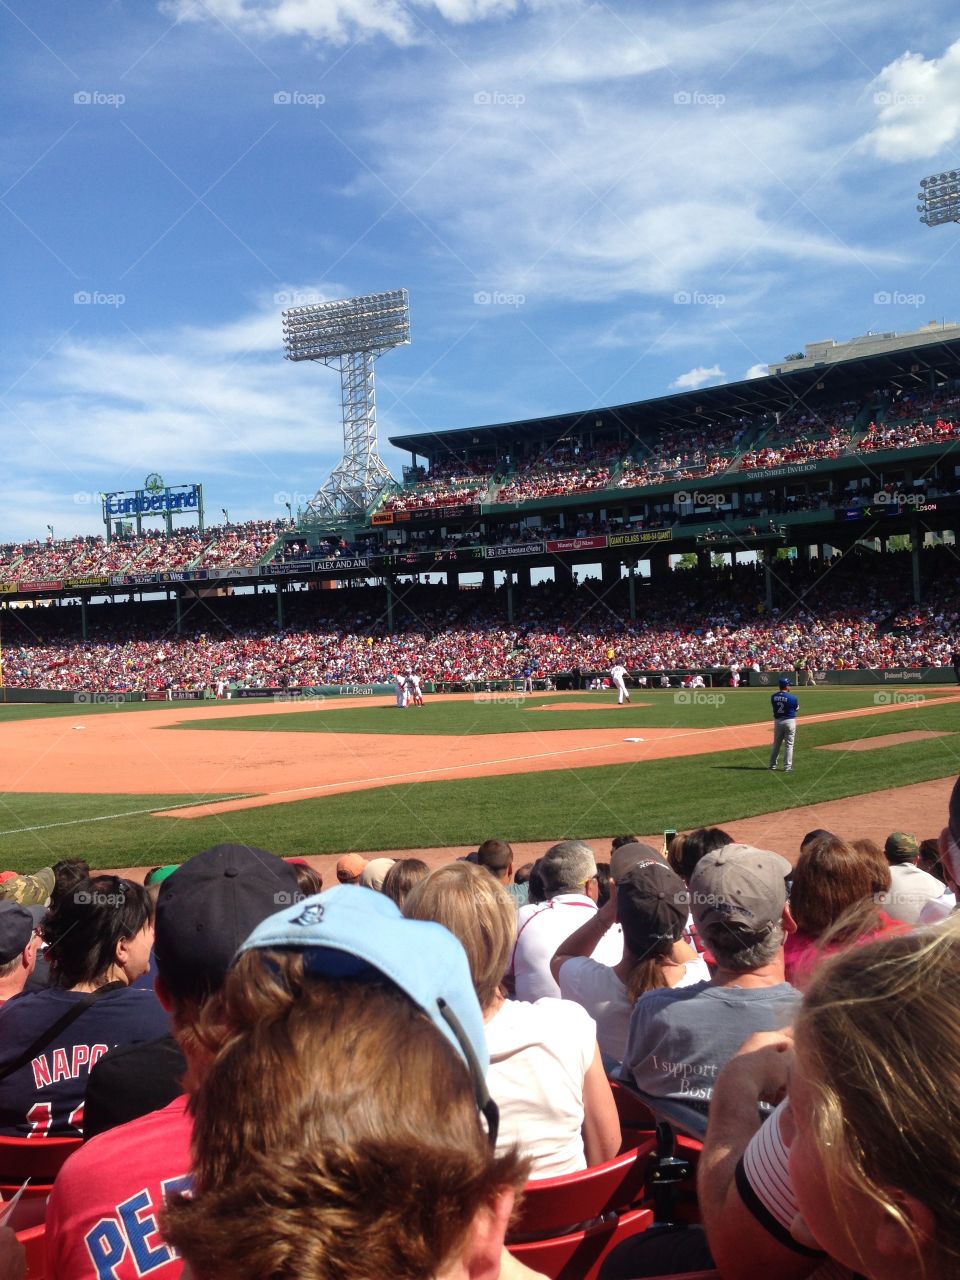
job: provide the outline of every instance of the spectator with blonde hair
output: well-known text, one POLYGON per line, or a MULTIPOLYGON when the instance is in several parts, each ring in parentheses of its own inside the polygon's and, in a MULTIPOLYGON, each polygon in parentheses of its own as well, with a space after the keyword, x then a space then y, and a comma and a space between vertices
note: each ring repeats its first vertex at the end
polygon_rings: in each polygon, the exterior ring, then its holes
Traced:
POLYGON ((504 888, 483 868, 467 863, 456 863, 437 869, 411 891, 403 910, 409 918, 434 921, 445 926, 463 944, 483 1018, 490 1058, 488 1085, 501 1113, 500 1150, 516 1142, 523 1154, 531 1157, 533 1177, 550 1177, 577 1171, 613 1158, 620 1146, 620 1124, 598 1049, 595 1023, 577 1003, 547 997, 532 1003, 506 1000, 501 983, 516 931, 516 911, 504 888))
POLYGON ((800 1213, 792 1232, 803 1244, 814 1242, 830 1256, 870 1280, 898 1280, 907 1275, 924 1280, 945 1280, 960 1273, 960 1207, 955 1190, 960 1183, 960 1157, 956 1137, 960 1123, 960 1027, 956 1015, 956 994, 960 984, 960 924, 884 938, 856 953, 845 952, 822 966, 812 981, 797 1023, 789 1108, 782 1122, 790 1153, 790 1176, 800 1213))

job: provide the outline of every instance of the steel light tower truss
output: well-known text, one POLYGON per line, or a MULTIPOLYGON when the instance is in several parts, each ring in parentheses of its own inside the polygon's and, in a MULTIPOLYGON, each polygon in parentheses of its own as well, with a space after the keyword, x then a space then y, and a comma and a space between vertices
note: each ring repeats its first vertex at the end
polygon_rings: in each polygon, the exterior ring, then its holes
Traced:
POLYGON ((310 360, 340 368, 344 451, 340 462, 307 505, 307 510, 326 519, 360 517, 393 478, 378 453, 375 395, 374 362, 383 352, 410 342, 409 309, 406 289, 284 310, 282 318, 286 358, 295 361, 310 360))
POLYGON ((921 189, 917 196, 920 202, 917 207, 921 223, 931 227, 960 221, 960 171, 952 170, 922 178, 920 184, 921 189))

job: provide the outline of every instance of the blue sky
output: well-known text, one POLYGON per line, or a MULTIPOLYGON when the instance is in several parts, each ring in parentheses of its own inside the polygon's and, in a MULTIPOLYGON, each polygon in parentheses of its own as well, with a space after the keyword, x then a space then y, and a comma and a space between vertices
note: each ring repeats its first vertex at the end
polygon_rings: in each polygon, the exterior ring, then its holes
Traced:
POLYGON ((279 312, 286 305, 406 287, 411 297, 412 341, 377 364, 381 452, 396 472, 401 459, 384 441, 402 431, 464 426, 623 402, 745 376, 811 341, 956 319, 957 229, 921 227, 914 206, 921 175, 960 164, 960 24, 947 0, 837 0, 606 4, 575 0, 94 0, 0 0, 3 51, 0 210, 6 288, 0 368, 5 482, 0 540, 101 530, 97 492, 136 487, 152 471, 172 483, 203 482, 209 517, 279 515, 314 492, 340 455, 339 380, 334 370, 283 361, 279 312))

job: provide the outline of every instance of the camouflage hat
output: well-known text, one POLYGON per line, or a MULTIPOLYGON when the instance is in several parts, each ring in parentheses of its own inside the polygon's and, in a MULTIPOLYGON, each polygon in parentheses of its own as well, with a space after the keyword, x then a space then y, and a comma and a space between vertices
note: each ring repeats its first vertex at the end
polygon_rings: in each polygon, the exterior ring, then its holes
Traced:
POLYGON ((55 887, 56 877, 51 867, 41 868, 35 875, 18 875, 0 884, 0 900, 11 900, 24 906, 37 905, 46 905, 55 887))
POLYGON ((885 855, 889 863, 894 864, 909 862, 919 857, 920 851, 919 843, 915 835, 902 832, 894 832, 887 836, 884 848, 885 855))

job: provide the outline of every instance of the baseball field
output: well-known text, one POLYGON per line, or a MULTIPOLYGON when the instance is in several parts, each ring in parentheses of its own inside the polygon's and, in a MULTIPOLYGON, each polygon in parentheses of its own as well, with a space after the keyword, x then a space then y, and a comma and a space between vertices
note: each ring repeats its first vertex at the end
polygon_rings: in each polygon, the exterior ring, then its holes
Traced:
POLYGON ((630 704, 619 707, 611 693, 460 694, 427 699, 425 707, 397 708, 392 699, 347 697, 288 702, 0 705, 0 868, 33 869, 66 856, 84 856, 95 867, 137 867, 179 861, 216 842, 251 843, 281 854, 313 856, 320 867, 342 852, 416 851, 430 860, 469 849, 491 836, 508 839, 522 857, 566 836, 590 839, 604 853, 610 837, 625 833, 657 838, 665 829, 720 823, 739 837, 793 854, 802 832, 820 825, 849 836, 883 837, 894 828, 935 836, 943 824, 947 797, 960 768, 960 689, 947 684, 915 690, 905 686, 797 690, 801 705, 794 772, 769 773, 770 690, 634 690, 630 704))

